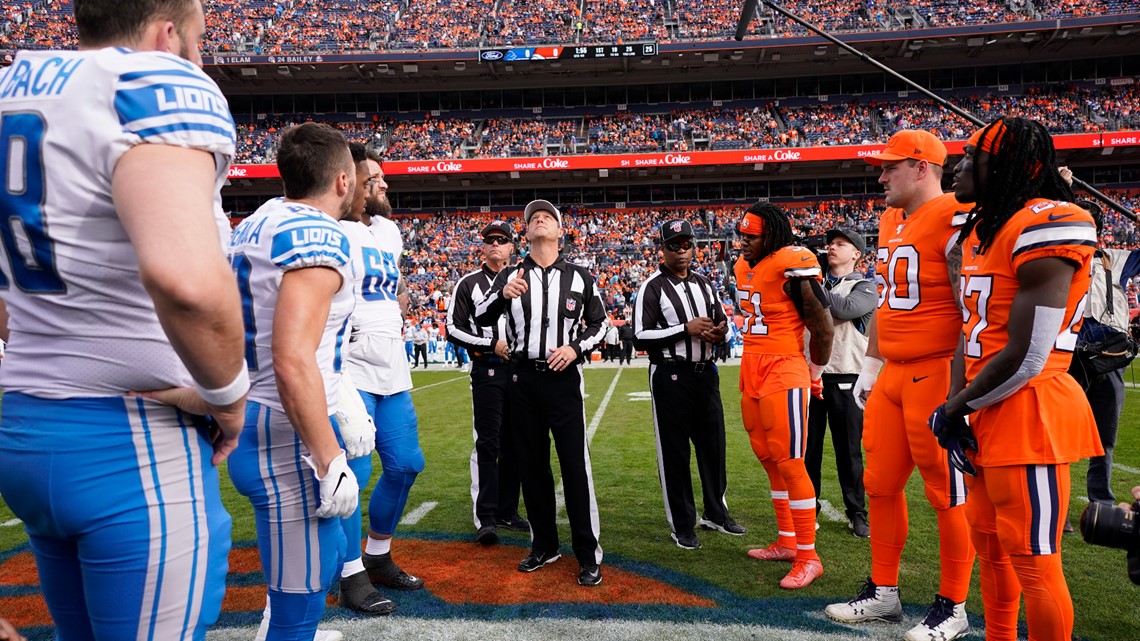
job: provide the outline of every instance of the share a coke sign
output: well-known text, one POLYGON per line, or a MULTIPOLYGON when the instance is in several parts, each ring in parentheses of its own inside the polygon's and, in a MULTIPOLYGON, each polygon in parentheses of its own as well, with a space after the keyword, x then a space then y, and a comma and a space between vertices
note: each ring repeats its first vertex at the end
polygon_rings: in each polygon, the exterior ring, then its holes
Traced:
MULTIPOLYGON (((384 171, 389 176, 584 170, 665 167, 861 160, 882 152, 886 144, 739 150, 675 152, 651 154, 592 155, 513 158, 490 158, 384 162, 384 171)), ((1053 138, 1058 149, 1082 149, 1140 145, 1140 131, 1058 135, 1053 138)), ((228 172, 231 179, 275 178, 279 175, 275 165, 233 165, 228 172)), ((964 140, 946 143, 950 155, 963 154, 964 140)))

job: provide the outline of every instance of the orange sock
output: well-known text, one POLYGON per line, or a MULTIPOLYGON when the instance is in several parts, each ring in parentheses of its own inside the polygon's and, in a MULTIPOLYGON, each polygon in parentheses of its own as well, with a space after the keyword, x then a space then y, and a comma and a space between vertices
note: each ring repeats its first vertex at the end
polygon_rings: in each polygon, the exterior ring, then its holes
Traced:
POLYGON ((795 533, 797 561, 820 559, 815 549, 816 502, 814 489, 805 467, 803 459, 789 459, 778 463, 779 472, 788 488, 789 505, 795 533))
POLYGON ((970 539, 970 534, 964 504, 949 509, 936 511, 939 529, 941 574, 939 593, 955 603, 960 603, 966 600, 976 552, 970 539))
POLYGON ((1036 641, 1068 641, 1072 636, 1074 613, 1071 597, 1062 569, 1060 554, 1043 555, 1011 555, 1010 559, 1022 588, 1026 605, 1026 616, 1030 638, 1036 641))
POLYGON ((977 550, 979 563, 987 641, 1016 641, 1018 632, 1017 628, 1021 591, 1021 586, 1015 573, 1009 557, 1002 548, 996 533, 983 533, 973 530, 971 535, 977 550))
POLYGON ((908 534, 908 511, 905 493, 900 493, 881 496, 868 495, 868 510, 871 533, 870 542, 872 555, 872 581, 878 586, 897 586, 902 553, 908 534))
POLYGON ((771 487, 772 500, 778 528, 778 544, 789 549, 795 550, 797 537, 791 510, 789 504, 789 491, 779 471, 777 464, 769 459, 760 461, 768 475, 771 487))

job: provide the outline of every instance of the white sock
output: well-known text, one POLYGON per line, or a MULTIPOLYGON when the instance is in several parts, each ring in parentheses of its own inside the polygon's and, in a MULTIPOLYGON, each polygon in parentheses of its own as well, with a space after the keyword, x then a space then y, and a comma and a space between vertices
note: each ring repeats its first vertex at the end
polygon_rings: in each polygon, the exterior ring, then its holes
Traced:
POLYGON ((380 555, 389 553, 391 545, 391 538, 381 539, 375 539, 368 536, 365 552, 371 555, 380 555))
POLYGON ((342 578, 346 578, 358 573, 364 572, 365 570, 362 562, 362 558, 357 558, 357 559, 350 561, 344 563, 341 575, 342 578))

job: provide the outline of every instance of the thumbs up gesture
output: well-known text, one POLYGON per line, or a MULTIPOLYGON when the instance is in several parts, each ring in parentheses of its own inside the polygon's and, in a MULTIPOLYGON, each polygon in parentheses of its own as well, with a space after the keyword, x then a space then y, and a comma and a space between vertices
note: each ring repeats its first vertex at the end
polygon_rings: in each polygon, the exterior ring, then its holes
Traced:
POLYGON ((522 296, 528 289, 528 285, 524 268, 520 268, 513 279, 511 279, 503 289, 503 296, 507 299, 512 299, 522 296))

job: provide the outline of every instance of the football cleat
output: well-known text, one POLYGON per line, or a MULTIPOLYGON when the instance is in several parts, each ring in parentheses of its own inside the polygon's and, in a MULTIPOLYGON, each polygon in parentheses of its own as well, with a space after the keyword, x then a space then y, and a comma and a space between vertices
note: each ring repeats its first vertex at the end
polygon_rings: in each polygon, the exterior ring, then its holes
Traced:
POLYGON ((736 536, 741 536, 746 534, 746 529, 738 524, 730 516, 726 516, 724 523, 717 523, 709 519, 702 515, 698 522, 703 529, 715 530, 725 534, 736 536))
POLYGON ((751 549, 746 554, 751 558, 766 561, 794 561, 796 556, 796 551, 792 549, 782 546, 778 542, 772 544, 766 548, 760 549, 751 549))
POLYGON ((832 604, 826 607, 825 614, 831 619, 846 623, 856 623, 874 620, 878 620, 897 623, 903 621, 903 613, 897 586, 878 586, 868 577, 863 584, 859 594, 852 600, 842 603, 832 604))
POLYGON ((408 574, 396 565, 389 553, 378 555, 372 555, 365 553, 362 557, 363 564, 372 583, 399 590, 417 590, 423 588, 423 580, 408 574))
POLYGON ((780 587, 786 589, 800 589, 808 586, 816 579, 824 574, 823 566, 821 561, 817 559, 808 559, 810 560, 795 561, 791 570, 780 582, 780 587))
POLYGON ((966 635, 970 629, 963 603, 956 604, 947 598, 937 594, 923 621, 908 631, 903 638, 907 641, 950 641, 966 635))

